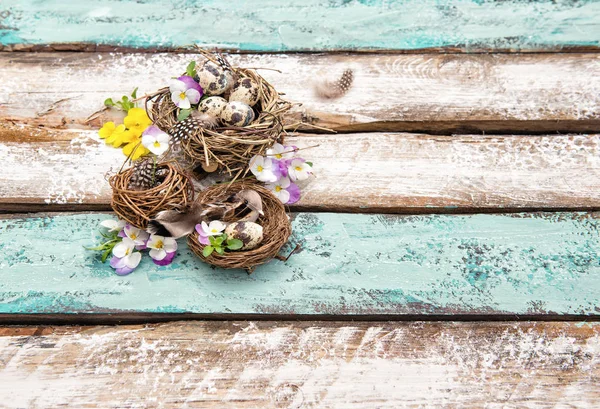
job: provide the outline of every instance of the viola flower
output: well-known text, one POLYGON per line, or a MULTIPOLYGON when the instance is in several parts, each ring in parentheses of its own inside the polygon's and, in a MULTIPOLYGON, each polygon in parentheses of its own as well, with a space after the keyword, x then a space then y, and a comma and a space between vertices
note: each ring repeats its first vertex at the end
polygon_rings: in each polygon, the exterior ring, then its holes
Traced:
POLYGON ((296 147, 292 146, 284 146, 276 142, 271 148, 267 150, 267 156, 275 159, 280 160, 292 159, 295 153, 296 147))
POLYGON ((169 83, 169 89, 171 93, 172 102, 179 108, 184 109, 190 109, 192 104, 197 104, 203 94, 203 91, 200 85, 189 76, 185 75, 176 79, 172 79, 169 83))
POLYGON ((291 161, 288 165, 287 169, 289 178, 293 181, 300 180, 306 180, 312 172, 312 168, 305 160, 300 158, 296 158, 291 161))
POLYGON ((145 130, 142 136, 142 145, 155 155, 160 155, 167 151, 169 147, 170 136, 155 125, 152 125, 145 130))
POLYGON ((131 273, 139 264, 141 260, 141 253, 134 251, 136 246, 134 241, 128 237, 125 237, 121 242, 115 245, 112 251, 113 252, 113 256, 110 262, 111 267, 115 268, 117 275, 125 275, 131 273))
POLYGON ((273 162, 270 158, 266 158, 261 156, 256 155, 251 158, 250 163, 250 169, 251 171, 259 181, 272 183, 277 181, 280 177, 279 166, 273 166, 273 162))
POLYGON ((146 128, 153 124, 152 123, 145 110, 141 108, 131 108, 128 112, 127 116, 124 119, 124 124, 127 129, 136 137, 140 137, 146 128))
POLYGON ((146 155, 151 152, 147 148, 143 146, 140 138, 136 138, 135 140, 129 143, 123 147, 123 153, 132 160, 135 161, 141 157, 146 155))
POLYGON ((199 242, 204 245, 210 245, 209 236, 216 236, 221 235, 223 231, 226 227, 226 225, 220 221, 215 220, 210 222, 210 225, 203 221, 201 224, 196 224, 196 231, 199 236, 199 242))
POLYGON ((147 247, 150 248, 149 254, 155 264, 163 266, 171 263, 175 256, 177 248, 177 243, 174 238, 169 237, 165 237, 157 235, 151 235, 147 243, 147 247))
POLYGON ((146 242, 148 241, 149 235, 148 233, 144 231, 129 224, 126 224, 123 231, 126 237, 123 239, 128 238, 134 242, 136 249, 141 250, 146 249, 146 242))
POLYGON ((109 232, 119 232, 125 227, 126 223, 127 222, 120 220, 108 219, 101 222, 101 226, 107 228, 109 232))
POLYGON ((294 183, 292 183, 288 177, 283 177, 275 183, 270 183, 265 186, 272 191, 283 204, 290 204, 294 203, 298 201, 300 197, 300 190, 298 186, 294 183))
POLYGON ((119 147, 124 144, 130 142, 134 137, 132 133, 126 129, 125 125, 123 124, 115 126, 114 122, 108 122, 100 129, 99 134, 100 138, 105 139, 105 143, 114 147, 119 147))

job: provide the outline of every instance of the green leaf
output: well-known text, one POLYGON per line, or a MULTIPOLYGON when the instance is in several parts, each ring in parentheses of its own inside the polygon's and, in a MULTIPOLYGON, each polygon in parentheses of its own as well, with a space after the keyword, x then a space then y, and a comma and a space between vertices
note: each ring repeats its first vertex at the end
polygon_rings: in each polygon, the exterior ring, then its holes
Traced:
POLYGON ((195 67, 196 63, 195 61, 191 61, 188 65, 186 69, 186 74, 189 76, 193 77, 195 74, 195 67))
POLYGON ((221 245, 223 243, 224 239, 222 236, 218 236, 220 237, 216 238, 215 243, 219 245, 221 245))
POLYGON ((138 98, 137 97, 137 92, 139 87, 136 87, 131 94, 131 97, 134 99, 138 98))
POLYGON ((122 98, 122 102, 124 103, 128 103, 129 102, 129 98, 127 96, 123 96, 122 98))
POLYGON ((231 250, 238 250, 242 248, 243 247, 243 243, 241 240, 235 239, 231 239, 227 241, 227 248, 231 250))
POLYGON ((108 98, 104 101, 104 105, 108 107, 113 107, 115 104, 112 99, 113 98, 108 98))
POLYGON ((221 247, 216 247, 215 249, 218 254, 223 255, 225 251, 225 249, 221 247))
POLYGON ((205 246, 203 250, 203 255, 204 257, 208 257, 213 253, 214 249, 214 247, 212 246, 205 246))
POLYGON ((104 263, 108 257, 111 253, 112 252, 112 248, 108 248, 103 254, 101 260, 104 263))
POLYGON ((211 245, 215 245, 216 243, 216 238, 213 236, 208 236, 209 241, 211 245))
POLYGON ((308 161, 304 162, 309 165, 311 167, 313 167, 313 163, 308 161))
POLYGON ((182 121, 188 118, 191 113, 192 110, 190 109, 181 109, 178 115, 177 119, 178 121, 182 121))

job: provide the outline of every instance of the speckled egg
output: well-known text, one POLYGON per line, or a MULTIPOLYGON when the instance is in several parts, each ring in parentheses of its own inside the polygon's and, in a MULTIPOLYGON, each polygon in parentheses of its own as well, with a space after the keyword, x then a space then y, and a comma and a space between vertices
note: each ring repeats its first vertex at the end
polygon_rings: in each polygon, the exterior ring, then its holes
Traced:
POLYGON ((224 107, 228 104, 228 101, 221 97, 217 96, 213 96, 202 100, 199 104, 198 109, 201 113, 207 114, 215 118, 220 118, 222 112, 224 107))
POLYGON ((242 102, 234 101, 235 102, 230 102, 224 107, 220 117, 223 122, 228 125, 241 127, 249 125, 253 121, 255 116, 252 108, 248 105, 242 102))
POLYGON ((227 234, 228 239, 237 239, 242 241, 243 245, 241 250, 250 250, 256 248, 260 244, 263 239, 263 228, 259 224, 252 222, 236 222, 236 223, 229 224, 225 230, 225 234, 227 234))
POLYGON ((198 67, 196 71, 199 83, 203 89, 205 94, 211 96, 223 94, 226 91, 230 85, 228 81, 228 78, 223 69, 217 64, 211 61, 207 61, 198 67))
POLYGON ((257 82, 252 79, 248 77, 242 77, 234 83, 233 87, 229 96, 229 102, 236 101, 243 102, 250 106, 254 106, 258 102, 259 98, 259 86, 257 82))

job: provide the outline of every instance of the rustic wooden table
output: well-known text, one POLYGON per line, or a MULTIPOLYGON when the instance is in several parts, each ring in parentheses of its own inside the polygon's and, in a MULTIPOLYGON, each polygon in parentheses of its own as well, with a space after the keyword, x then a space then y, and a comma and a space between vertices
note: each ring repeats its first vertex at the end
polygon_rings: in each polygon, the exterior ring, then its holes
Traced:
POLYGON ((0 1, 0 73, 0 326, 0 408, 96 407, 101 408, 428 408, 600 408, 600 250, 598 209, 600 201, 600 1, 354 0, 185 2, 116 0, 64 1, 0 1), (289 100, 302 103, 290 116, 339 133, 321 135, 308 125, 287 140, 298 147, 319 146, 308 151, 317 175, 293 210, 292 245, 301 244, 301 251, 286 262, 273 261, 248 276, 244 271, 221 271, 202 264, 183 244, 173 265, 160 268, 147 261, 131 275, 120 277, 84 247, 96 243, 98 223, 109 215, 110 190, 104 173, 121 165, 122 153, 101 143, 96 130, 118 113, 106 112, 89 120, 105 98, 126 94, 138 85, 140 94, 156 90, 195 57, 186 47, 192 43, 233 51, 228 57, 234 65, 271 68, 260 72, 289 100), (345 97, 332 101, 317 100, 310 85, 316 76, 340 72, 349 66, 355 73, 355 85, 345 97))

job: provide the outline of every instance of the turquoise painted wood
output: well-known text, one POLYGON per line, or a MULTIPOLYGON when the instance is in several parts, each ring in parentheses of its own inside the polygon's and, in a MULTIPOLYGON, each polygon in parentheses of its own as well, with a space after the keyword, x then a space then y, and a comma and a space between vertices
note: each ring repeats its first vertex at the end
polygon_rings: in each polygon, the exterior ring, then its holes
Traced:
POLYGON ((79 2, 59 0, 5 0, 0 2, 0 44, 97 43, 133 47, 176 47, 199 43, 205 46, 256 51, 339 50, 374 49, 410 50, 434 47, 457 47, 467 51, 481 49, 507 49, 522 50, 555 49, 565 46, 600 46, 600 2, 593 0, 503 0, 304 0, 300 1, 282 0, 202 0, 144 0, 88 0, 79 2))
POLYGON ((34 313, 171 312, 265 314, 570 314, 594 315, 600 312, 599 220, 592 214, 557 213, 538 215, 440 215, 418 216, 306 213, 294 216, 292 243, 300 243, 303 249, 285 262, 277 260, 260 267, 250 277, 243 271, 228 271, 212 268, 202 263, 183 244, 173 265, 159 268, 146 257, 139 268, 128 276, 118 277, 107 264, 102 264, 96 253, 83 249, 98 242, 97 225, 110 215, 86 214, 0 220, 0 313, 34 313))

